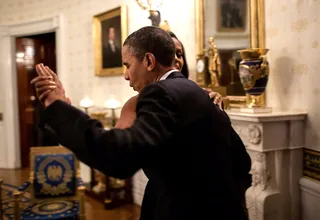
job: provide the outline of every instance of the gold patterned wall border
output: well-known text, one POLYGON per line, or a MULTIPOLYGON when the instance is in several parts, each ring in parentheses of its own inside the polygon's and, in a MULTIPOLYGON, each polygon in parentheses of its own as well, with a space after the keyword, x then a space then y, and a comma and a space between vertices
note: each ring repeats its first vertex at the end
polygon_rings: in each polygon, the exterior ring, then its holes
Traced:
POLYGON ((304 149, 303 158, 303 175, 320 181, 320 152, 308 149, 304 149))

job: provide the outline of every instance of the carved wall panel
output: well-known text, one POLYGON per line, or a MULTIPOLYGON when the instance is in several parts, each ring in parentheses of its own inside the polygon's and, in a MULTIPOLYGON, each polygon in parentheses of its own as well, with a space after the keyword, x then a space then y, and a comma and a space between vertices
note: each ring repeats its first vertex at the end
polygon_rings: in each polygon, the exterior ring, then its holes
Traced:
POLYGON ((257 147, 261 146, 262 138, 262 130, 261 125, 256 123, 252 123, 248 124, 248 123, 235 122, 232 124, 234 129, 238 134, 239 135, 246 146, 247 147, 251 148, 252 147, 257 147))

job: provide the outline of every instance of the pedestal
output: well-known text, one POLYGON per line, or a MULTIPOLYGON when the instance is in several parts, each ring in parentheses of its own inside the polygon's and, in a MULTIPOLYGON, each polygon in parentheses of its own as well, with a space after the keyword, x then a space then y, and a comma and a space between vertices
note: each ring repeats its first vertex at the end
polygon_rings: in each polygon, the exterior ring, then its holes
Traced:
POLYGON ((250 220, 299 220, 301 216, 301 198, 299 186, 299 181, 303 174, 302 157, 304 144, 305 124, 306 113, 281 112, 265 113, 258 114, 250 113, 243 113, 239 111, 227 111, 235 130, 241 137, 252 160, 252 185, 246 192, 246 207, 247 205, 250 220))

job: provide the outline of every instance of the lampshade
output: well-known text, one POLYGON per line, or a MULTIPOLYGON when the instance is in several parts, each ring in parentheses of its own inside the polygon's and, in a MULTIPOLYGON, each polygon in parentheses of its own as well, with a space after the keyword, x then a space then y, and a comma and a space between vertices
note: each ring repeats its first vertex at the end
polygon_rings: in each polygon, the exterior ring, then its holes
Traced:
POLYGON ((115 96, 111 96, 110 99, 106 100, 105 103, 105 107, 111 109, 115 109, 120 107, 121 105, 120 101, 115 98, 115 96))
POLYGON ((164 0, 136 0, 137 4, 144 10, 155 10, 162 4, 164 0))
POLYGON ((80 106, 84 108, 88 108, 92 106, 93 106, 93 101, 87 97, 83 98, 80 102, 80 106))

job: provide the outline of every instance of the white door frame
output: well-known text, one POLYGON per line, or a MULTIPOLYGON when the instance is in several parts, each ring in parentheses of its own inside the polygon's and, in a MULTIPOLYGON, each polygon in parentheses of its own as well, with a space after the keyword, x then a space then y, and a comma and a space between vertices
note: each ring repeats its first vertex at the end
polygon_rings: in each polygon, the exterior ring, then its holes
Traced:
POLYGON ((67 39, 62 36, 64 32, 63 29, 63 20, 61 15, 58 15, 39 20, 23 23, 8 25, 0 25, 0 86, 2 89, 3 99, 4 103, 3 110, 4 141, 0 140, 2 143, 2 149, 0 149, 0 153, 4 155, 3 161, 0 161, 0 168, 21 168, 20 149, 18 103, 17 84, 17 79, 15 55, 15 39, 16 37, 40 34, 51 32, 55 32, 56 36, 57 71, 59 74, 59 78, 63 79, 64 75, 64 67, 65 69, 64 60, 65 52, 64 41, 67 39))

